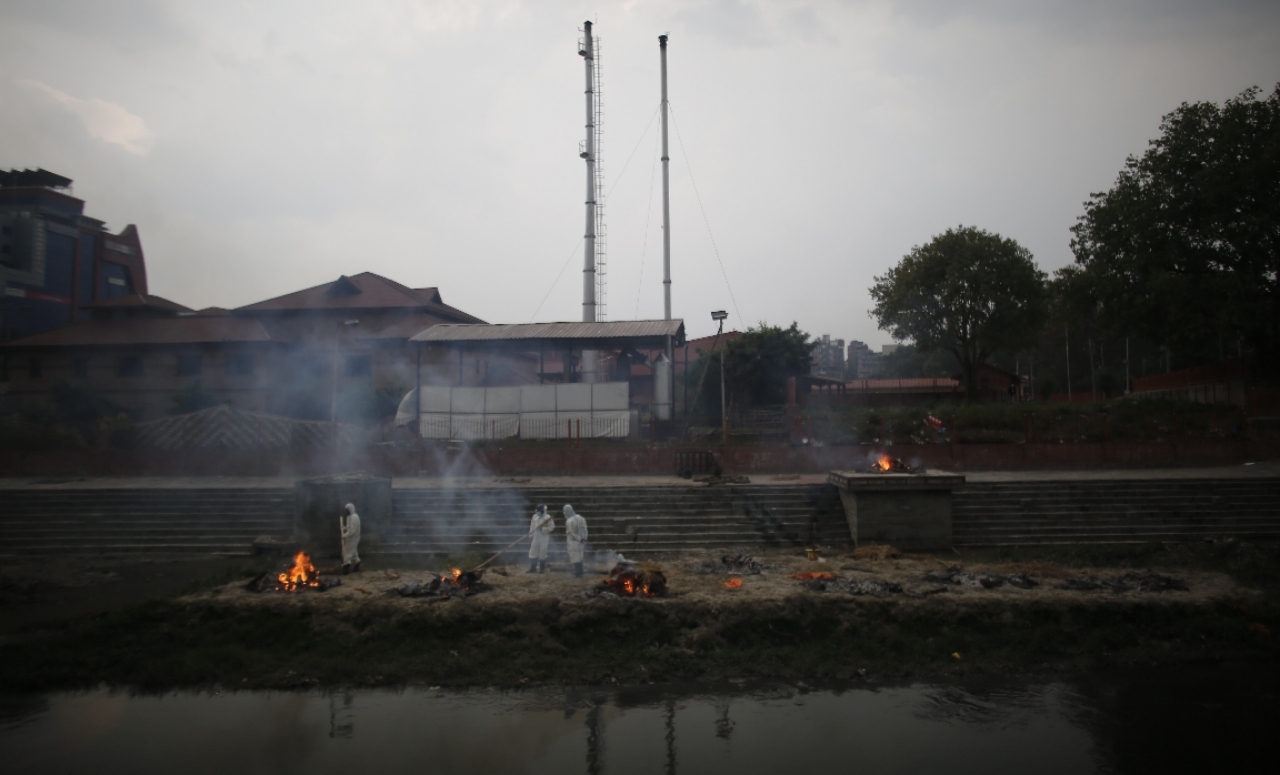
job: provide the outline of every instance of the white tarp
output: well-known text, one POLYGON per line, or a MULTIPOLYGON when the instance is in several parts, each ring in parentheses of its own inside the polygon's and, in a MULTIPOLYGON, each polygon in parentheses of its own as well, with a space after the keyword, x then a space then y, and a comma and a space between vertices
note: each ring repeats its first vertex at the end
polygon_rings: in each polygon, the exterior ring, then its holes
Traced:
POLYGON ((521 412, 521 388, 517 386, 511 387, 494 387, 486 388, 484 414, 517 414, 521 412))
POLYGON ((585 411, 589 412, 592 408, 592 402, 593 384, 572 383, 568 384, 556 385, 556 411, 585 411))
POLYGON ((487 388, 479 387, 454 387, 452 391, 452 397, 450 411, 453 415, 466 414, 485 414, 487 388))
POLYGON ((607 383, 596 383, 591 386, 592 390, 591 407, 592 411, 597 413, 603 411, 628 411, 630 407, 629 392, 629 382, 609 382, 607 383))
MULTIPOLYGON (((419 427, 422 438, 468 440, 499 439, 517 436, 536 439, 591 438, 626 438, 630 432, 629 384, 625 382, 610 383, 497 387, 462 387, 424 386, 421 390, 419 427)), ((397 425, 410 425, 413 421, 413 402, 416 391, 409 391, 397 410, 397 425)))
POLYGON ((557 385, 550 385, 528 385, 520 387, 520 399, 521 403, 519 411, 523 413, 556 412, 556 399, 557 385))
POLYGON ((421 413, 451 413, 451 402, 452 388, 445 386, 422 386, 421 413))

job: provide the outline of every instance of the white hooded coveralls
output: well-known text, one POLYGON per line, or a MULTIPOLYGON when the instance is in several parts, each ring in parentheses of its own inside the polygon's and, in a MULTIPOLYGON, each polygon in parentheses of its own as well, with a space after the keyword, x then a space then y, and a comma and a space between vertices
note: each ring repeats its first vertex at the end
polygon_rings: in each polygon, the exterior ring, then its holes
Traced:
POLYGON ((584 547, 588 537, 588 531, 585 519, 574 511, 572 505, 565 505, 563 509, 566 519, 567 547, 570 563, 583 563, 584 547))
POLYGON ((531 519, 530 526, 532 537, 528 557, 535 560, 547 560, 550 541, 550 535, 555 528, 553 517, 548 513, 535 511, 531 519))
POLYGON ((357 550, 361 535, 361 520, 352 503, 346 505, 347 516, 340 518, 340 525, 342 552, 342 564, 347 565, 359 564, 360 560, 357 550))

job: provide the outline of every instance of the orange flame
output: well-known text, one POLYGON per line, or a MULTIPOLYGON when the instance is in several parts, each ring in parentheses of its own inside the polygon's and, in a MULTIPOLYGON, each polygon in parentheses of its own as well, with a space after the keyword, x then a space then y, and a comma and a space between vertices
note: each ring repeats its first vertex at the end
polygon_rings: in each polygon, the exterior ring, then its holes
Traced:
POLYGON ((825 572, 803 572, 792 574, 789 578, 800 580, 813 580, 817 579, 824 580, 831 580, 836 578, 835 573, 825 572))
POLYGON ((301 551, 294 558, 294 562, 291 568, 287 571, 278 575, 278 584, 287 591, 294 591, 301 587, 320 587, 319 574, 306 553, 301 551))
POLYGON ((463 574, 462 569, 458 568, 451 568, 450 571, 453 577, 455 583, 460 579, 463 574))
POLYGON ((877 461, 872 466, 878 470, 886 472, 891 470, 893 466, 892 458, 887 455, 881 455, 877 461))
POLYGON ((740 588, 744 585, 742 579, 738 578, 733 578, 725 582, 724 586, 727 588, 734 589, 740 588))

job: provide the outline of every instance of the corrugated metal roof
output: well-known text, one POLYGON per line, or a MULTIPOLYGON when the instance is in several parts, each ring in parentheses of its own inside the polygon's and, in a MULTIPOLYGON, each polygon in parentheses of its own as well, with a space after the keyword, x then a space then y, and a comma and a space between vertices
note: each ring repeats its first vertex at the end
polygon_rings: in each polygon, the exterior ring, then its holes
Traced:
POLYGON ((443 324, 434 326, 412 337, 409 341, 422 342, 495 342, 521 340, 583 340, 630 339, 673 336, 682 344, 683 338, 683 321, 679 319, 667 320, 613 321, 591 323, 579 322, 558 322, 519 324, 476 325, 470 324, 443 324))

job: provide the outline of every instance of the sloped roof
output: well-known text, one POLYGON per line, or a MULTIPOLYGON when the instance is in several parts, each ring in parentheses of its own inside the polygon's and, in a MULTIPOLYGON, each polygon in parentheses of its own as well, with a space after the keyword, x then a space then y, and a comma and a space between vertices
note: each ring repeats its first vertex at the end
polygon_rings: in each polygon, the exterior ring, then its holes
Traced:
POLYGON ((436 288, 413 289, 373 273, 365 272, 351 276, 341 276, 335 281, 245 306, 235 309, 236 314, 336 309, 342 310, 401 308, 422 308, 435 313, 448 320, 470 322, 484 322, 475 317, 444 304, 436 288))
POLYGON ((383 328, 376 332, 356 337, 363 340, 405 340, 433 326, 450 323, 438 315, 422 312, 414 312, 406 315, 403 319, 383 328))
POLYGON ((134 293, 108 300, 80 305, 85 309, 149 308, 175 313, 193 312, 192 309, 167 299, 155 295, 134 293))
POLYGON ((240 450, 294 448, 333 448, 335 431, 340 443, 355 443, 360 432, 352 426, 319 421, 306 421, 234 409, 225 404, 192 413, 141 423, 136 426, 137 442, 145 447, 174 451, 188 449, 227 449, 240 450))
POLYGON ((846 391, 861 393, 918 393, 957 392, 963 389, 959 381, 951 378, 904 378, 902 379, 864 379, 847 381, 844 383, 846 391))
POLYGON ((615 321, 603 322, 561 322, 487 325, 443 324, 434 326, 412 337, 410 341, 427 343, 484 342, 495 343, 515 341, 548 341, 571 342, 582 345, 628 342, 636 346, 659 344, 668 336, 673 337, 676 345, 683 346, 684 327, 681 319, 668 320, 615 321))
POLYGON ((247 343, 282 343, 281 339, 272 337, 259 321, 249 318, 194 315, 170 318, 140 318, 136 319, 78 322, 58 329, 15 340, 0 346, 4 349, 62 347, 196 344, 232 342, 247 343))

